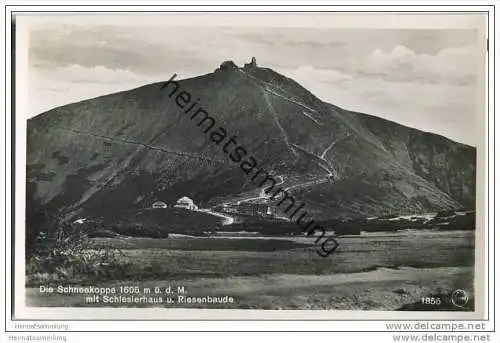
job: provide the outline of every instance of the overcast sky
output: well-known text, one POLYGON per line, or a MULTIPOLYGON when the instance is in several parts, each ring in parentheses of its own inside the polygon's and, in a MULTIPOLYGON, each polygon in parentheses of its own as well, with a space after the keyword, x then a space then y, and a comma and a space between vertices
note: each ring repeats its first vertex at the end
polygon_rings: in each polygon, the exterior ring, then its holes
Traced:
POLYGON ((222 61, 231 60, 241 66, 255 55, 258 65, 271 68, 297 81, 323 100, 344 108, 376 115, 427 131, 434 132, 471 145, 476 145, 477 139, 475 124, 478 63, 481 53, 476 31, 468 29, 372 29, 333 28, 328 25, 315 25, 313 17, 306 26, 302 20, 284 20, 282 24, 276 14, 263 20, 242 20, 234 14, 225 14, 222 19, 210 14, 186 15, 155 15, 155 20, 135 20, 122 16, 108 21, 105 16, 89 21, 61 16, 30 25, 29 45, 28 104, 29 117, 57 106, 170 78, 173 73, 188 77, 212 72, 222 61))

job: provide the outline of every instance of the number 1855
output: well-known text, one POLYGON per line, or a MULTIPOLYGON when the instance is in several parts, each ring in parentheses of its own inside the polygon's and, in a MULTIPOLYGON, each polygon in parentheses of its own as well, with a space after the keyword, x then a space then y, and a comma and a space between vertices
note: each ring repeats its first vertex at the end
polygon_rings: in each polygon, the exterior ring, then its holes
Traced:
POLYGON ((439 305, 441 304, 441 300, 440 298, 430 297, 422 297, 421 300, 422 304, 431 305, 439 305))

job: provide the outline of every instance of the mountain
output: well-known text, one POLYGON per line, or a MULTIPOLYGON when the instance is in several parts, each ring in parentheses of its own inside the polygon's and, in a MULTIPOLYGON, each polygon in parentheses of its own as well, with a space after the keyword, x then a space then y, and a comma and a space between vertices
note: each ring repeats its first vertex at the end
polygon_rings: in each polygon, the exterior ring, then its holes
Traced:
MULTIPOLYGON (((305 203, 309 212, 321 220, 434 212, 475 207, 475 176, 476 154, 475 148, 373 116, 349 111, 322 101, 294 81, 270 69, 247 63, 242 69, 228 60, 212 73, 178 81, 179 88, 189 93, 210 116, 231 135, 237 136, 238 143, 258 161, 260 166, 279 180, 280 186, 305 203)), ((41 211, 51 213, 58 211, 72 218, 102 216, 148 207, 157 199, 171 204, 183 196, 188 196, 204 208, 239 201, 263 201, 262 192, 227 154, 204 133, 203 126, 191 119, 170 94, 173 90, 173 83, 166 86, 166 81, 55 108, 28 120, 27 135, 27 209, 31 218, 41 211)))

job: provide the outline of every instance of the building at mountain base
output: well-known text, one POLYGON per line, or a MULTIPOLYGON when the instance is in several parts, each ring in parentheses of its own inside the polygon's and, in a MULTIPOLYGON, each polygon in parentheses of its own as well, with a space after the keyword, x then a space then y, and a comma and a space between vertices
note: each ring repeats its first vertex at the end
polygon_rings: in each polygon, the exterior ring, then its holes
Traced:
POLYGON ((152 208, 158 209, 160 208, 164 208, 162 209, 168 208, 168 206, 165 202, 159 201, 157 201, 152 204, 152 208))
POLYGON ((195 211, 193 210, 198 210, 198 206, 195 204, 193 200, 188 197, 184 196, 178 200, 174 206, 174 208, 183 208, 185 209, 195 211))
POLYGON ((225 204, 221 206, 220 211, 222 212, 236 214, 251 216, 257 216, 264 217, 272 215, 270 207, 266 204, 260 203, 255 203, 244 202, 237 204, 225 204))

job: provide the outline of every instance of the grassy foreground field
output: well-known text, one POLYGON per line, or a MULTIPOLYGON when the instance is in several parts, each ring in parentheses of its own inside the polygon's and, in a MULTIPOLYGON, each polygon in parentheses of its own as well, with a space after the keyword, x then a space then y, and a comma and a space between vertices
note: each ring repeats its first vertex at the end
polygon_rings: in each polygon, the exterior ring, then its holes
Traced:
POLYGON ((130 264, 125 273, 113 280, 79 283, 84 286, 101 286, 105 287, 138 286, 140 290, 157 287, 168 288, 184 287, 188 296, 233 296, 235 301, 231 304, 176 304, 178 294, 164 295, 164 303, 148 304, 119 304, 87 303, 83 295, 53 294, 41 294, 37 285, 27 288, 27 306, 88 306, 181 307, 278 309, 332 309, 367 310, 398 309, 404 305, 416 302, 423 296, 448 293, 456 289, 463 289, 473 295, 474 232, 420 232, 412 236, 364 236, 339 238, 340 249, 327 258, 319 257, 305 239, 290 241, 275 239, 219 238, 121 239, 111 238, 98 240, 97 244, 124 249, 122 258, 130 264), (165 303, 170 296, 174 303, 165 303))

